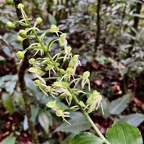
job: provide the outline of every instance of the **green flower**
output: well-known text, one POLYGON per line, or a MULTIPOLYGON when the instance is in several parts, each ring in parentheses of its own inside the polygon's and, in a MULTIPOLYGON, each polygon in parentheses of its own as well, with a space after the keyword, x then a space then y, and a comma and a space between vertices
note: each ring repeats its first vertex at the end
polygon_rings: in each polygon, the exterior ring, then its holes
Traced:
POLYGON ((96 91, 93 91, 92 95, 88 98, 86 103, 88 107, 88 113, 90 113, 94 111, 95 110, 97 110, 101 105, 102 111, 103 112, 102 102, 100 101, 102 101, 102 97, 100 93, 95 90, 96 91))
POLYGON ((60 30, 59 29, 56 25, 51 25, 50 30, 50 32, 54 32, 56 33, 60 30))
POLYGON ((88 84, 89 92, 90 90, 90 82, 88 77, 90 76, 90 72, 88 71, 87 71, 83 73, 82 77, 82 81, 81 84, 83 89, 86 83, 88 84))

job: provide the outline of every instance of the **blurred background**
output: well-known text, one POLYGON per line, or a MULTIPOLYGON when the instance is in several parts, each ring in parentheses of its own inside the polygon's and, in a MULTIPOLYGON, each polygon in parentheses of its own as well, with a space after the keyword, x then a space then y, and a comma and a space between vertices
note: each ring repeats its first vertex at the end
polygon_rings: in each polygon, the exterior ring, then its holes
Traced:
MULTIPOLYGON (((38 27, 43 31, 49 28, 53 24, 58 26, 62 32, 67 33, 67 40, 72 49, 73 54, 79 54, 82 66, 77 68, 77 75, 88 70, 91 74, 90 78, 92 90, 97 89, 103 96, 104 115, 101 114, 101 110, 94 112, 90 115, 97 126, 104 135, 107 128, 111 126, 114 121, 126 121, 134 126, 138 127, 144 138, 144 64, 144 0, 33 0, 29 1, 23 0, 23 4, 25 5, 25 10, 32 23, 39 17, 43 18, 43 23, 38 27)), ((27 117, 25 114, 25 103, 19 87, 17 74, 19 65, 19 59, 14 55, 17 51, 22 50, 22 44, 16 41, 19 30, 17 26, 13 29, 6 28, 7 21, 18 21, 13 0, 0 0, 0 141, 3 144, 13 144, 18 143, 31 144, 32 142, 31 135, 28 129, 27 117)), ((33 77, 30 73, 26 72, 25 76, 25 80, 31 103, 32 120, 38 133, 40 143, 45 144, 67 144, 75 134, 81 131, 89 131, 93 132, 89 124, 81 112, 72 112, 71 117, 72 125, 68 126, 50 110, 44 105, 51 100, 51 97, 46 97, 33 83, 33 77)), ((52 48, 52 53, 56 53, 60 51, 60 47, 55 43, 52 48)), ((48 35, 46 41, 47 41, 54 35, 48 35)), ((65 107, 67 107, 64 102, 60 103, 65 107)), ((88 91, 87 86, 84 90, 88 91)))

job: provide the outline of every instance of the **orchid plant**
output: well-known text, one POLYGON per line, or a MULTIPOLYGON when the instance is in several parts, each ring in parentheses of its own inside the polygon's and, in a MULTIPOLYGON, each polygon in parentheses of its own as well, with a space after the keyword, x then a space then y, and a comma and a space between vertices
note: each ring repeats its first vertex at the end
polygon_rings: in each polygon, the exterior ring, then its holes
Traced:
POLYGON ((70 117, 70 112, 63 109, 57 102, 65 99, 70 109, 80 109, 84 114, 104 143, 109 144, 105 137, 103 136, 94 123, 91 119, 88 114, 96 110, 97 110, 100 106, 103 112, 102 101, 102 97, 100 93, 95 89, 91 94, 90 89, 90 79, 89 81, 90 72, 86 71, 80 75, 76 74, 76 70, 78 66, 81 66, 81 63, 79 59, 79 55, 73 55, 71 46, 69 46, 66 37, 66 33, 62 33, 56 25, 51 25, 51 27, 43 32, 36 26, 42 22, 42 18, 38 17, 33 25, 31 24, 30 20, 26 14, 24 10, 24 5, 20 3, 17 8, 20 9, 23 17, 23 19, 14 23, 10 22, 7 23, 8 27, 12 27, 17 23, 23 26, 24 29, 19 31, 19 35, 17 39, 20 43, 25 39, 35 39, 36 42, 32 44, 23 51, 18 51, 16 55, 19 59, 23 60, 27 51, 31 51, 35 54, 29 60, 30 68, 27 70, 35 76, 34 84, 39 87, 40 90, 47 96, 51 96, 55 99, 52 101, 50 101, 45 105, 54 111, 58 117, 60 117, 66 122, 70 124, 67 119, 70 117), (62 50, 58 53, 53 55, 51 53, 51 46, 57 41, 62 50), (52 33, 57 36, 46 43, 45 41, 47 33, 52 33), (84 102, 79 99, 79 97, 81 94, 85 96, 87 100, 84 102), (55 81, 51 85, 47 85, 47 80, 52 79, 55 81), (89 93, 84 91, 85 84, 88 86, 89 93), (48 72, 48 78, 43 76, 48 72), (75 105, 70 106, 73 100, 75 105), (67 64, 67 68, 63 67, 67 64))

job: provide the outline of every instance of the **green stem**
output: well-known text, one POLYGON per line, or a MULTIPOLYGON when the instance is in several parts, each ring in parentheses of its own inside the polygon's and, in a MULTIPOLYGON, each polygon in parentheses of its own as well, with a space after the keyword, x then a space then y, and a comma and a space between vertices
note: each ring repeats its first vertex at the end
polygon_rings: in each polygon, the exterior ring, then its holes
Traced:
MULTIPOLYGON (((79 108, 80 108, 82 112, 85 116, 96 132, 102 140, 104 143, 109 144, 110 144, 107 140, 102 134, 98 128, 96 126, 90 117, 83 108, 83 107, 79 105, 79 101, 75 95, 73 95, 73 97, 75 101, 79 106, 79 108)), ((70 90, 70 89, 69 88, 69 90, 70 90)))

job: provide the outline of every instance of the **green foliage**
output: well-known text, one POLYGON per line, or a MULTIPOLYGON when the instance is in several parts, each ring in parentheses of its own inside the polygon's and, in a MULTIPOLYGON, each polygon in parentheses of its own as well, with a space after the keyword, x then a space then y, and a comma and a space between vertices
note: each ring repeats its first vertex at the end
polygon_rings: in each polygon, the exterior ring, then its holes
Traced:
POLYGON ((2 98, 2 102, 7 111, 11 114, 13 113, 14 109, 13 108, 12 97, 7 93, 3 93, 2 98))
POLYGON ((87 143, 92 144, 103 144, 103 141, 102 143, 101 139, 98 138, 98 137, 91 133, 82 133, 77 135, 71 140, 72 141, 68 144, 77 144, 75 143, 82 144, 89 144, 87 143))
POLYGON ((125 122, 127 122, 132 125, 136 127, 140 125, 144 120, 144 115, 142 114, 137 113, 135 114, 131 114, 126 116, 122 116, 122 119, 121 117, 120 121, 125 122))
POLYGON ((16 138, 13 136, 11 135, 7 137, 2 141, 2 144, 15 144, 16 142, 16 138))
POLYGON ((115 122, 112 127, 113 128, 109 128, 106 134, 107 139, 108 139, 111 144, 142 144, 142 139, 141 135, 139 131, 136 127, 129 125, 131 124, 125 123, 121 123, 115 122))
POLYGON ((82 113, 78 112, 74 112, 71 116, 71 118, 68 122, 71 124, 65 123, 65 122, 60 125, 60 126, 55 129, 55 131, 56 131, 71 132, 76 133, 87 130, 92 126, 90 124, 82 113))
POLYGON ((120 114, 123 110, 124 112, 124 110, 127 106, 128 102, 130 101, 131 93, 125 95, 124 96, 113 101, 111 103, 109 107, 109 110, 111 114, 120 114))
MULTIPOLYGON (((137 88, 143 89, 142 77, 138 78, 143 71, 144 66, 143 59, 144 54, 143 39, 144 34, 143 23, 143 7, 140 13, 135 13, 137 4, 142 2, 137 0, 121 1, 114 0, 101 2, 100 19, 100 33, 98 50, 93 57, 95 39, 97 28, 97 12, 98 1, 90 0, 80 0, 66 1, 58 0, 45 2, 44 0, 32 1, 36 10, 33 9, 33 5, 26 1, 23 2, 30 7, 26 6, 24 11, 24 5, 20 3, 19 7, 23 16, 23 20, 19 21, 15 20, 15 14, 12 7, 13 2, 8 0, 2 7, 0 3, 1 10, 0 25, 0 31, 7 25, 6 31, 3 37, 12 48, 13 53, 8 48, 9 45, 2 45, 2 52, 11 58, 12 54, 18 51, 16 54, 22 63, 26 53, 30 51, 30 57, 29 61, 30 67, 28 70, 32 75, 26 75, 25 79, 30 97, 31 101, 31 105, 32 119, 35 125, 39 124, 44 131, 39 133, 42 138, 44 143, 63 143, 64 139, 62 136, 56 140, 52 140, 53 132, 65 132, 76 133, 87 130, 91 127, 89 122, 82 113, 75 110, 84 110, 86 114, 94 112, 90 115, 95 116, 100 107, 104 113, 101 117, 104 117, 106 121, 109 120, 109 116, 120 121, 124 122, 124 124, 116 123, 107 131, 107 138, 110 143, 124 143, 124 139, 131 144, 127 139, 126 135, 129 131, 128 137, 132 137, 133 142, 141 144, 141 140, 140 135, 137 129, 125 123, 127 122, 134 126, 138 126, 144 121, 144 117, 141 113, 143 108, 141 103, 133 101, 134 91, 137 97, 137 88), (27 37, 30 41, 31 45, 25 50, 21 51, 21 44, 27 37), (118 82, 120 91, 116 94, 112 86, 115 81, 118 82), (134 27, 133 23, 135 17, 140 18, 138 24, 138 28, 134 27), (84 73, 85 65, 80 69, 76 68, 82 64, 87 64, 88 68, 84 73), (35 21, 26 16, 25 10, 30 15, 35 17, 35 21), (18 34, 17 29, 19 23, 23 28, 18 34), (91 85, 98 90, 95 91, 90 87, 90 81, 94 81, 91 85), (132 47, 131 55, 127 57, 128 51, 132 47), (121 141, 120 139, 123 130, 125 134, 121 141), (97 80, 101 80, 101 84, 97 85, 97 80), (139 109, 135 109, 134 102, 139 109), (133 93, 128 93, 130 88, 133 93), (120 133, 119 138, 115 133, 120 133), (130 42, 134 39, 134 45, 130 42), (43 21, 46 26, 41 24, 43 21), (48 20, 50 25, 46 24, 48 20), (17 36, 17 42, 14 41, 17 36), (71 46, 67 45, 69 41, 71 46), (13 28, 13 32, 9 30, 13 28), (60 29, 66 33, 62 33, 60 29)), ((24 109, 24 101, 20 93, 16 75, 8 75, 0 78, 0 89, 2 93, 2 102, 7 111, 11 114, 24 109)), ((74 143, 81 142, 81 138, 88 140, 94 140, 94 143, 101 143, 100 139, 92 134, 88 133, 81 133, 71 141, 72 135, 66 137, 65 144, 69 142, 74 143)), ((28 121, 26 116, 24 116, 23 129, 28 130, 28 121)), ((3 53, 0 57, 0 63, 9 63, 3 53)), ((138 91, 139 95, 142 97, 143 92, 138 91)))

